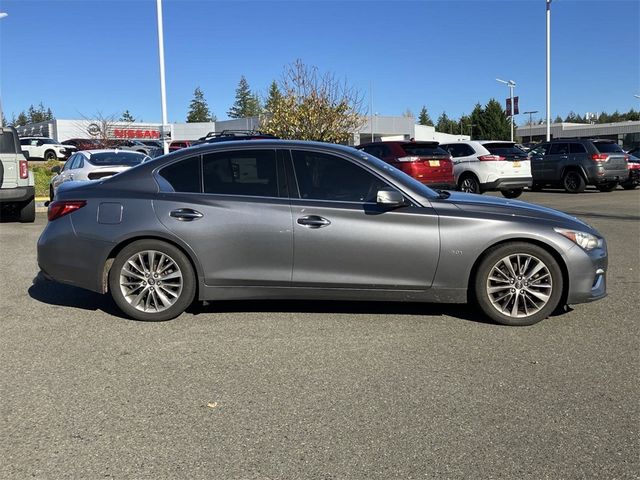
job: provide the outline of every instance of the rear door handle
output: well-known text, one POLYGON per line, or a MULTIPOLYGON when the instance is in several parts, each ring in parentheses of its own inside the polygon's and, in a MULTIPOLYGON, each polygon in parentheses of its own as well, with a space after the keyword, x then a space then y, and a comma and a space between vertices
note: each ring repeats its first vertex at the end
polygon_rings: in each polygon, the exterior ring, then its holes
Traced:
POLYGON ((170 216, 175 218, 181 221, 190 221, 199 219, 203 217, 202 213, 192 209, 188 208, 180 208, 182 209, 177 209, 170 212, 170 216))
POLYGON ((304 226, 311 228, 319 228, 327 226, 332 223, 327 219, 319 216, 313 215, 308 215, 297 219, 297 223, 304 226))

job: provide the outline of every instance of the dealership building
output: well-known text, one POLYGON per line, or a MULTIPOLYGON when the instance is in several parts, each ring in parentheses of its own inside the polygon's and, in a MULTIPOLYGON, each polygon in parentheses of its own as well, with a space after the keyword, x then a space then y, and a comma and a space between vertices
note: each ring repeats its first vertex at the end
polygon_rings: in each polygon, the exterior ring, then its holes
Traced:
MULTIPOLYGON (((640 146, 640 121, 626 121, 622 122, 599 124, 591 124, 569 123, 564 122, 551 124, 551 139, 566 138, 596 138, 613 140, 628 150, 635 147, 640 146)), ((546 124, 518 126, 517 135, 521 138, 522 142, 540 142, 546 140, 546 124)))
MULTIPOLYGON (((162 124, 146 122, 125 122, 107 121, 103 119, 91 120, 54 119, 54 120, 21 126, 16 128, 20 136, 40 136, 52 138, 60 142, 73 138, 97 138, 144 140, 162 140, 162 124)), ((372 141, 406 140, 413 139, 417 140, 454 141, 462 139, 468 140, 470 136, 460 135, 452 135, 436 132, 434 127, 416 125, 414 119, 408 117, 376 116, 364 118, 362 127, 352 133, 348 143, 353 146, 372 141)), ((259 130, 260 118, 255 116, 247 118, 201 123, 170 123, 165 129, 167 138, 173 140, 195 140, 212 132, 221 132, 225 130, 259 130)))

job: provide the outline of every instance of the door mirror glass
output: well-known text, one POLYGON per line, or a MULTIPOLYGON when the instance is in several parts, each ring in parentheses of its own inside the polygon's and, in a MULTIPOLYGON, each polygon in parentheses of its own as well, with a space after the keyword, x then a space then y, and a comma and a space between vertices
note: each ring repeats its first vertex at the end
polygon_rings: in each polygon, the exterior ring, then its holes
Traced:
POLYGON ((381 205, 396 207, 405 205, 405 200, 403 195, 399 192, 395 190, 379 190, 377 193, 377 203, 381 205))

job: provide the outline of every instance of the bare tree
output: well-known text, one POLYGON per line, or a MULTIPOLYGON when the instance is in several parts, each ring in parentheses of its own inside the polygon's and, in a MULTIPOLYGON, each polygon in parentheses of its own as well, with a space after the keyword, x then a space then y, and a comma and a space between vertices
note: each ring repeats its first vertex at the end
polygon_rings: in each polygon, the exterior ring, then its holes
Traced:
POLYGON ((114 130, 119 123, 117 114, 104 115, 102 111, 98 111, 90 117, 80 113, 83 121, 76 123, 76 128, 85 134, 80 136, 87 136, 87 134, 92 138, 99 141, 102 145, 106 146, 108 145, 114 130))
POLYGON ((260 130, 288 139, 311 140, 338 143, 346 143, 352 133, 360 128, 364 123, 363 108, 363 96, 353 87, 349 86, 346 80, 340 80, 331 73, 319 73, 317 67, 306 66, 300 59, 286 67, 279 88, 281 95, 275 102, 268 116, 262 119, 260 130))

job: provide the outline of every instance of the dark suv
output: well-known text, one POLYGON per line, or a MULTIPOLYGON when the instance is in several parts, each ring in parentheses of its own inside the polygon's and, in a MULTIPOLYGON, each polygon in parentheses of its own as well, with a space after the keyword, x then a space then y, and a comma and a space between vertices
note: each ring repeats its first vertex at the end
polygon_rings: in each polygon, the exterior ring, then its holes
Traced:
POLYGON ((204 143, 214 143, 228 141, 245 140, 275 139, 279 138, 273 135, 254 130, 230 130, 226 129, 218 133, 214 132, 210 132, 204 137, 199 138, 197 141, 192 142, 192 145, 204 143))
POLYGON ((579 193, 584 191, 587 185, 593 185, 603 192, 611 191, 621 182, 627 179, 628 174, 627 165, 627 156, 620 146, 612 140, 565 138, 542 144, 529 152, 533 182, 532 189, 539 190, 546 186, 561 186, 569 193, 579 193))

